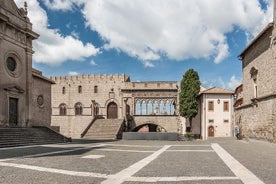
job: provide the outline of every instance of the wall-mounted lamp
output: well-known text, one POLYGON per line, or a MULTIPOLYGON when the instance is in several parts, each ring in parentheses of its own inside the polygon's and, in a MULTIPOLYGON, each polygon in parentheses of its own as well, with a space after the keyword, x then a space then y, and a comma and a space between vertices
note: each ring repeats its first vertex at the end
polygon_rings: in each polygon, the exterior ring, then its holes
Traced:
POLYGON ((217 103, 220 104, 220 99, 219 100, 218 98, 217 103))

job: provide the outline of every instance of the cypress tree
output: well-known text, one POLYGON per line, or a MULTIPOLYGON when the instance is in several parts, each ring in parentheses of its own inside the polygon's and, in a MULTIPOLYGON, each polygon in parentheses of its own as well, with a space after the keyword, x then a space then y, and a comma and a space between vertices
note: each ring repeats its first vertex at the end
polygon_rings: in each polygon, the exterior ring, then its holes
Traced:
POLYGON ((189 69, 183 76, 181 83, 179 98, 179 110, 180 116, 182 116, 188 119, 189 123, 186 128, 186 132, 191 132, 192 128, 192 120, 198 113, 198 97, 200 90, 200 82, 198 74, 198 72, 192 69, 189 69))

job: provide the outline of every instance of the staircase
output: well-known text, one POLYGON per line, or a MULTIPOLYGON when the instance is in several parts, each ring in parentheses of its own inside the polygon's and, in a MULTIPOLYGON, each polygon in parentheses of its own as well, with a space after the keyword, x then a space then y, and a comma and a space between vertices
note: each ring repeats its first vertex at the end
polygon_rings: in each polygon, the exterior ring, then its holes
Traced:
POLYGON ((115 139, 120 138, 121 128, 122 124, 124 120, 122 119, 97 119, 89 129, 83 137, 85 139, 115 139))
POLYGON ((60 143, 69 142, 70 140, 69 138, 62 136, 64 135, 59 134, 52 130, 46 127, 35 127, 33 128, 0 128, 0 148, 3 147, 25 146, 30 145, 51 144, 56 143, 60 143))

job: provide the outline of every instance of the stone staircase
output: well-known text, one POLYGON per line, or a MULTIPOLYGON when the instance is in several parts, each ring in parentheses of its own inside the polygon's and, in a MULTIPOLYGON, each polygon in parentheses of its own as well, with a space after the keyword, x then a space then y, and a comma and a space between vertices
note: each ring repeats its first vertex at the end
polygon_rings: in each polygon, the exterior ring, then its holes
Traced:
POLYGON ((62 135, 46 127, 36 127, 32 128, 0 128, 0 148, 3 147, 25 146, 30 145, 36 145, 47 144, 60 143, 69 142, 70 138, 65 137, 62 135))
POLYGON ((97 119, 89 129, 83 137, 85 139, 116 139, 121 138, 121 133, 122 124, 124 120, 122 119, 97 119))

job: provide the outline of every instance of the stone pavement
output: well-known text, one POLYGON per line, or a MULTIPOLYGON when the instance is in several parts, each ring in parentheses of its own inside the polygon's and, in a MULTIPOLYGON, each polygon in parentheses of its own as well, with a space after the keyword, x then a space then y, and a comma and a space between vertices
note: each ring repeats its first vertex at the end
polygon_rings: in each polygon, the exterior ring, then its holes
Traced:
POLYGON ((81 140, 68 144, 57 144, 36 146, 15 148, 8 148, 0 149, 0 183, 10 184, 39 183, 83 183, 123 184, 146 183, 168 183, 211 184, 238 184, 242 183, 251 184, 258 183, 275 184, 276 178, 276 145, 270 143, 254 141, 239 141, 232 138, 228 139, 214 139, 207 141, 193 141, 189 142, 169 141, 85 141, 81 140))

